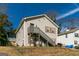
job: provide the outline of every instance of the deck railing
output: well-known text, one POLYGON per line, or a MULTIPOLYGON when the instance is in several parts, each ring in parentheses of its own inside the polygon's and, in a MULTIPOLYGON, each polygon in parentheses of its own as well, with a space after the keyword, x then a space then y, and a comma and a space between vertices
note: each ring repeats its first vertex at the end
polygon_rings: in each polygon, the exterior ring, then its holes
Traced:
POLYGON ((45 39, 52 45, 55 45, 55 39, 50 38, 46 33, 45 33, 38 27, 30 28, 29 26, 28 31, 30 33, 38 33, 39 34, 45 39))
POLYGON ((55 45, 55 39, 52 39, 45 33, 38 27, 34 27, 34 29, 33 33, 38 33, 50 43, 50 44, 55 45))

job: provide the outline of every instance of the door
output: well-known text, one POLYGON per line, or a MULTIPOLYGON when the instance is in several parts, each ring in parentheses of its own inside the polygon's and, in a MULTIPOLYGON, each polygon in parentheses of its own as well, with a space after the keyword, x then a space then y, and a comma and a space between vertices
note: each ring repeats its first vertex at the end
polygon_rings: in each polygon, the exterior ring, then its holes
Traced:
POLYGON ((30 32, 32 33, 34 30, 34 24, 32 23, 30 23, 30 32))

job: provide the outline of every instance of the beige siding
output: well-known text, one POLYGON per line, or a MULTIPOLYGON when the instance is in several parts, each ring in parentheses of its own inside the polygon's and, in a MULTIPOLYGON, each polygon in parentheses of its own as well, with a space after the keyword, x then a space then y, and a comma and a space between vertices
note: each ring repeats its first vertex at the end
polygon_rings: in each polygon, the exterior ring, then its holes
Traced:
POLYGON ((25 24, 24 27, 24 32, 25 44, 27 46, 26 44, 28 43, 28 30, 27 30, 30 25, 30 23, 33 23, 35 27, 36 26, 40 28, 40 29, 52 39, 56 39, 57 38, 58 28, 50 22, 47 18, 43 17, 41 18, 40 18, 32 20, 25 22, 23 23, 25 24), (49 26, 50 27, 55 28, 56 34, 50 33, 45 32, 45 26, 49 26))
POLYGON ((20 46, 23 46, 24 44, 23 45, 24 41, 24 23, 19 30, 16 35, 16 44, 20 46))
POLYGON ((28 28, 29 24, 26 22, 24 22, 24 46, 29 46, 28 39, 28 28))

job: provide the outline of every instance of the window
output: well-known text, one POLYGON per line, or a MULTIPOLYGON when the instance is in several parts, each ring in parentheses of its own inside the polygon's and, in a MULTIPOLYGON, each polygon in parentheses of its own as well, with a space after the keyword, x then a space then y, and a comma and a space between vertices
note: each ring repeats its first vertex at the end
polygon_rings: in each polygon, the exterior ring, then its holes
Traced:
POLYGON ((54 28, 50 28, 51 33, 55 33, 56 31, 56 29, 54 28))
POLYGON ((29 24, 32 26, 34 26, 34 24, 32 23, 29 24))
POLYGON ((32 23, 30 23, 30 32, 33 32, 34 30, 34 24, 32 23))
POLYGON ((73 34, 76 36, 74 37, 79 37, 79 34, 77 33, 73 34))
POLYGON ((65 37, 68 38, 68 34, 66 34, 65 37))
POLYGON ((50 27, 46 26, 45 29, 46 32, 50 32, 50 27))
POLYGON ((75 40, 74 39, 74 44, 77 44, 79 42, 75 40))
POLYGON ((45 29, 45 31, 51 33, 55 33, 55 31, 56 33, 55 28, 50 27, 46 26, 45 29))

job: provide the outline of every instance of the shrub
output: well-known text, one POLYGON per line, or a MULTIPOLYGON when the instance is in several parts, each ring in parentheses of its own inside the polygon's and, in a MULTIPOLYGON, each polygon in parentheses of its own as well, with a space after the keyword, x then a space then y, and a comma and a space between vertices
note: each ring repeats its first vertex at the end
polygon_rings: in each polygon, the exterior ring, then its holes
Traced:
POLYGON ((59 47, 62 47, 62 43, 57 43, 58 48, 59 47))
POLYGON ((79 46, 75 46, 75 49, 79 49, 79 46))

